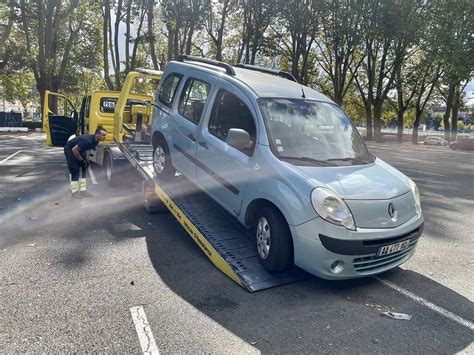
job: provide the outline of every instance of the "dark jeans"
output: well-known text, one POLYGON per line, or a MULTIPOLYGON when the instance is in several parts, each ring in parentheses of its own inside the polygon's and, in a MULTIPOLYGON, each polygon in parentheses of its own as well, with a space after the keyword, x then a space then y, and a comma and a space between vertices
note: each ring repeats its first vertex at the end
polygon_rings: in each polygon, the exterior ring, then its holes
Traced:
MULTIPOLYGON (((64 153, 66 158, 68 169, 71 175, 71 181, 79 181, 80 171, 81 173, 81 168, 79 164, 79 162, 74 156, 71 150, 65 147, 64 149, 64 153)), ((82 170, 82 178, 86 178, 86 170, 84 167, 82 170)))

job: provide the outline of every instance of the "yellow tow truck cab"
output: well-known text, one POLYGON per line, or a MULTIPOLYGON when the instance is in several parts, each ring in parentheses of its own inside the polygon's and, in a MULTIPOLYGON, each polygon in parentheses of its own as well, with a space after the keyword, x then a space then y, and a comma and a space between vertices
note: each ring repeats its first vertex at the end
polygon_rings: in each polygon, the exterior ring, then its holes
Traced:
MULTIPOLYGON (((93 134, 98 126, 104 127, 108 133, 106 139, 97 146, 96 151, 89 156, 89 160, 106 168, 105 176, 108 183, 112 185, 114 178, 113 170, 122 164, 126 165, 127 161, 114 142, 114 137, 120 141, 127 136, 127 131, 123 129, 115 133, 114 114, 121 92, 101 90, 92 92, 83 98, 79 113, 69 98, 62 94, 46 91, 44 100, 43 113, 43 129, 46 134, 47 144, 51 146, 63 147, 72 136, 83 134, 93 134)), ((142 125, 148 123, 148 118, 152 116, 153 96, 129 93, 126 98, 124 107, 122 108, 123 126, 135 132, 136 128, 138 117, 141 131, 142 125), (144 122, 143 117, 147 118, 144 122)))

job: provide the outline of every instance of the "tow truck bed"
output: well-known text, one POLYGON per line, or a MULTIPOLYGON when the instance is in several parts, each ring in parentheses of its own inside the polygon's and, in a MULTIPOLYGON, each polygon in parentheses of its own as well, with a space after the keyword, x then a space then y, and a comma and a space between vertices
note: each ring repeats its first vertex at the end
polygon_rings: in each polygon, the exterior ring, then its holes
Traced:
POLYGON ((254 243, 254 236, 232 216, 182 175, 175 177, 172 182, 158 182, 155 176, 152 163, 152 147, 148 144, 134 144, 124 143, 119 145, 120 149, 131 164, 154 189, 155 194, 159 197, 201 249, 218 268, 237 283, 251 292, 257 291, 302 280, 308 278, 309 274, 294 266, 289 270, 272 274, 264 270, 258 261, 254 243))

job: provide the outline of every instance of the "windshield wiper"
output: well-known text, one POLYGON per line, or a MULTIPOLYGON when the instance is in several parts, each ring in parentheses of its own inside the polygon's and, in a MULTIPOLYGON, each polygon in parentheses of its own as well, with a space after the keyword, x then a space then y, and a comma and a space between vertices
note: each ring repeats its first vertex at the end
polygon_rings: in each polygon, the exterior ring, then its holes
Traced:
POLYGON ((358 163, 362 163, 366 164, 370 162, 366 159, 358 158, 352 158, 348 157, 346 158, 333 158, 326 160, 329 161, 340 161, 347 162, 358 163))
POLYGON ((329 166, 334 166, 334 164, 330 163, 326 160, 320 160, 309 157, 304 156, 300 157, 288 156, 281 156, 280 154, 279 158, 284 159, 291 160, 295 160, 308 162, 315 163, 320 165, 329 166))

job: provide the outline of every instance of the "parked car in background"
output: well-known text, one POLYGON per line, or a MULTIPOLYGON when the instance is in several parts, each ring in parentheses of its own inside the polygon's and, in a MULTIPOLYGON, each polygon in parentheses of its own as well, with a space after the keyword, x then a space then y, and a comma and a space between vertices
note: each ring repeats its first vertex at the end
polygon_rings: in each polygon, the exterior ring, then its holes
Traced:
POLYGON ((463 150, 469 150, 474 151, 474 138, 463 138, 465 139, 461 139, 451 142, 450 144, 450 148, 454 150, 458 149, 463 150))
POLYGON ((440 137, 434 136, 427 136, 425 139, 423 144, 426 145, 439 145, 444 146, 448 145, 448 141, 440 137))

